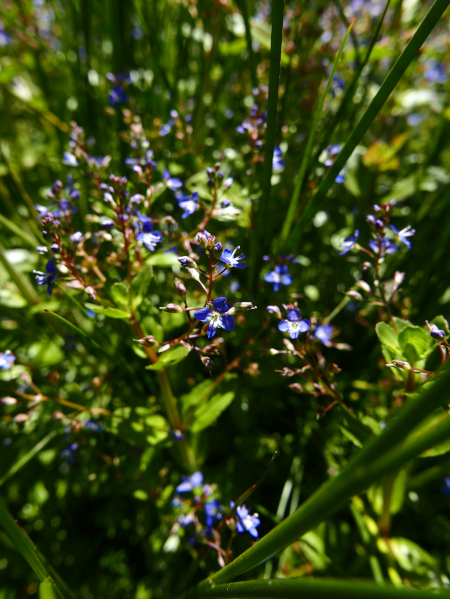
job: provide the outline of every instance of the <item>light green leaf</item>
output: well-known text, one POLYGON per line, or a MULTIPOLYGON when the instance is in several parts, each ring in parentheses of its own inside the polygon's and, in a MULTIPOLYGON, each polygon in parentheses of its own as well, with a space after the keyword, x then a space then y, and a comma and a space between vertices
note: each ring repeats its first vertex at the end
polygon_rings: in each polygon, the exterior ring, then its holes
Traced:
POLYGON ((87 303, 85 305, 86 309, 91 310, 99 314, 109 317, 117 319, 128 319, 132 316, 127 312, 115 308, 99 306, 95 304, 87 303))
POLYGON ((175 253, 170 251, 171 252, 166 252, 156 253, 152 254, 145 262, 149 265, 164 267, 173 267, 175 266, 180 267, 180 263, 178 262, 178 258, 175 253))
POLYGON ((188 347, 181 345, 176 347, 161 354, 157 363, 145 367, 150 370, 160 370, 179 362, 183 359, 189 354, 190 350, 188 347))
POLYGON ((139 273, 132 280, 133 304, 137 309, 145 298, 148 291, 149 286, 153 276, 152 270, 150 266, 145 265, 139 273))
POLYGON ((376 332, 378 336, 381 343, 396 354, 400 354, 401 350, 398 339, 398 336, 394 328, 391 324, 381 322, 376 325, 376 332))
POLYGON ((235 392, 231 391, 224 394, 216 394, 211 400, 206 403, 201 404, 194 414, 193 421, 191 427, 192 432, 197 433, 213 423, 228 406, 230 405, 234 398, 235 392))
POLYGON ((153 412, 151 408, 147 408, 143 406, 134 408, 128 407, 120 408, 114 412, 109 425, 107 423, 107 428, 113 433, 130 442, 139 445, 155 445, 167 439, 169 426, 165 419, 160 415, 153 412))
POLYGON ((206 379, 194 387, 189 393, 184 395, 180 397, 181 405, 181 409, 183 416, 188 412, 190 408, 196 406, 201 399, 209 390, 212 386, 214 382, 210 379, 206 379))
POLYGON ((127 307, 129 300, 129 293, 127 287, 122 283, 115 283, 110 290, 111 296, 115 303, 121 307, 127 307))
POLYGON ((408 325, 398 334, 398 341, 401 347, 402 355, 407 361, 413 363, 425 358, 432 352, 436 345, 432 337, 425 330, 418 326, 408 325))

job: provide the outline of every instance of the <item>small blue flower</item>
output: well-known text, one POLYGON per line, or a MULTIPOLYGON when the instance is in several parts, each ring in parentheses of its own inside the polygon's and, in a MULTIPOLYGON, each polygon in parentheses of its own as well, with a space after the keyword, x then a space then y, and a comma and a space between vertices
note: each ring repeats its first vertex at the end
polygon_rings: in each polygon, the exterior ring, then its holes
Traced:
POLYGON ((429 330, 430 334, 435 340, 439 342, 445 339, 445 333, 444 331, 439 329, 436 324, 431 324, 427 326, 429 326, 429 330))
POLYGON ((168 433, 173 439, 180 441, 184 439, 184 436, 182 432, 178 430, 169 430, 168 433))
POLYGON ((183 183, 178 179, 177 178, 173 178, 170 173, 167 169, 163 169, 163 179, 167 187, 173 191, 182 187, 183 183))
POLYGON ((325 345, 329 344, 331 340, 331 336, 333 332, 333 327, 330 325, 318 325, 315 329, 311 336, 311 337, 316 339, 325 345))
POLYGON ((224 192, 225 191, 230 188, 233 183, 233 179, 232 177, 228 177, 223 183, 223 184, 222 188, 224 192))
POLYGON ((274 150, 273 155, 272 167, 275 172, 279 171, 285 166, 285 162, 283 159, 283 154, 280 148, 275 146, 274 150))
POLYGON ((74 463, 75 457, 75 453, 78 449, 78 444, 74 442, 68 445, 61 453, 61 457, 65 458, 68 465, 70 465, 74 463))
POLYGON ((232 331, 235 327, 235 322, 233 316, 226 314, 230 309, 226 302, 227 301, 225 297, 220 297, 213 300, 212 307, 205 307, 195 312, 193 317, 202 322, 209 322, 209 325, 206 337, 211 338, 215 335, 217 328, 221 328, 227 331, 232 331))
POLYGON ((272 283, 273 285, 273 289, 276 293, 280 289, 280 285, 289 286, 292 282, 292 276, 288 273, 288 269, 287 265, 276 265, 273 271, 266 274, 264 278, 265 282, 272 283))
POLYGON ((128 97, 125 92, 123 88, 119 86, 117 86, 110 90, 108 98, 108 102, 112 105, 114 106, 118 106, 128 100, 128 97))
POLYGON ((309 330, 310 326, 310 321, 302 319, 300 311, 297 309, 290 309, 287 313, 287 320, 283 320, 279 323, 278 328, 281 332, 288 333, 291 339, 297 339, 300 333, 303 333, 309 330))
POLYGON ((222 519, 221 507, 220 503, 218 499, 214 499, 204 504, 204 508, 206 516, 206 526, 209 530, 213 526, 216 519, 219 521, 222 519))
POLYGON ((341 184, 345 181, 345 175, 347 168, 348 167, 344 166, 336 177, 335 180, 336 183, 341 184))
POLYGON ((342 252, 340 252, 340 255, 344 255, 349 252, 352 248, 354 248, 357 242, 357 240, 359 236, 359 230, 356 230, 354 234, 346 238, 341 242, 341 246, 344 248, 342 252))
POLYGON ((391 254, 397 251, 398 247, 386 238, 381 238, 379 235, 376 240, 372 239, 369 241, 369 245, 373 252, 377 254, 379 253, 384 254, 382 253, 391 254))
POLYGON ((450 496, 450 477, 445 477, 444 480, 444 484, 441 488, 441 491, 444 495, 449 496, 450 496))
POLYGON ((70 236, 70 241, 73 243, 79 243, 83 237, 83 236, 82 232, 79 231, 74 233, 70 236))
POLYGON ((16 359, 16 358, 9 349, 5 352, 0 352, 0 369, 5 370, 6 370, 10 369, 13 365, 16 359))
POLYGON ((198 191, 192 193, 192 199, 188 196, 183 196, 177 200, 180 208, 184 211, 182 215, 182 219, 186 218, 192 214, 197 210, 199 204, 198 195, 198 191))
POLYGON ((136 235, 137 240, 145 245, 150 251, 154 251, 156 243, 162 241, 163 237, 160 231, 153 231, 153 224, 149 218, 142 223, 142 229, 136 235))
POLYGON ((239 256, 235 257, 236 251, 237 253, 241 246, 237 246, 235 250, 232 253, 231 250, 225 248, 222 253, 220 260, 226 264, 230 267, 245 268, 245 263, 238 262, 247 258, 244 254, 240 254, 239 256))
POLYGON ((78 161, 76 157, 73 153, 69 152, 65 152, 64 155, 63 160, 62 162, 68 166, 74 167, 78 166, 78 161))
POLYGON ((36 276, 36 281, 38 285, 47 284, 47 291, 49 295, 52 295, 52 286, 56 279, 56 272, 54 262, 51 258, 46 265, 46 274, 39 271, 32 271, 36 276))
POLYGON ((176 488, 176 492, 180 493, 184 493, 189 492, 201 485, 203 482, 203 474, 198 471, 188 477, 184 476, 181 477, 183 482, 179 484, 176 488))
POLYGON ((445 83, 448 77, 444 70, 442 64, 437 63, 425 71, 424 75, 427 80, 434 83, 445 83))
POLYGON ((89 430, 96 433, 105 431, 103 424, 99 421, 92 418, 91 418, 84 423, 84 427, 89 430))
POLYGON ((411 249, 412 245, 410 241, 406 238, 414 236, 415 232, 410 226, 405 227, 405 228, 400 231, 393 225, 390 225, 391 230, 395 233, 398 239, 410 249, 411 249))
POLYGON ((257 529, 260 525, 259 517, 257 513, 251 515, 245 505, 236 507, 236 512, 238 519, 236 525, 236 529, 239 533, 243 533, 248 532, 254 538, 258 538, 258 533, 257 529))

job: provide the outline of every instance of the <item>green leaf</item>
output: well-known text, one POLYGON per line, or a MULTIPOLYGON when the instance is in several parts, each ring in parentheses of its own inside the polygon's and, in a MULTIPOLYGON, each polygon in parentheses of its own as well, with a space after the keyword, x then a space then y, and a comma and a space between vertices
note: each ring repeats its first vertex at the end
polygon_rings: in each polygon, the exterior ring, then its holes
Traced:
POLYGON ((149 265, 164 267, 180 267, 180 263, 178 261, 178 256, 174 252, 169 251, 169 252, 154 253, 145 261, 149 265))
POLYGON ((95 304, 88 303, 84 305, 88 309, 105 316, 117 319, 127 319, 131 318, 131 314, 127 312, 115 308, 107 307, 100 306, 95 304))
POLYGON ((152 270, 150 266, 145 265, 139 273, 133 278, 131 286, 133 295, 133 304, 135 308, 138 308, 147 295, 148 289, 153 276, 152 270))
POLYGON ((201 404, 197 410, 195 411, 191 427, 192 432, 196 433, 202 430, 214 422, 226 408, 230 405, 234 398, 235 392, 231 391, 224 394, 217 394, 210 400, 206 403, 201 404))
POLYGON ((398 335, 395 330, 392 324, 381 322, 376 325, 376 332, 381 343, 385 346, 390 350, 396 354, 400 354, 401 350, 398 339, 398 335))
POLYGON ((163 416, 154 413, 152 409, 141 406, 135 408, 127 407, 115 410, 110 422, 107 426, 109 431, 132 443, 139 445, 156 445, 162 442, 167 438, 169 426, 163 416))
POLYGON ((127 307, 129 302, 129 291, 123 283, 114 283, 111 288, 110 291, 111 296, 114 302, 121 307, 127 307))
POLYGON ((400 537, 390 539, 390 549, 388 546, 388 551, 392 550, 401 568, 409 572, 413 572, 419 575, 426 575, 430 568, 434 568, 436 565, 436 561, 431 555, 418 545, 412 541, 408 539, 400 537))
POLYGON ((190 353, 190 348, 183 345, 178 346, 161 354, 159 358, 157 363, 145 367, 150 370, 159 370, 163 369, 180 361, 186 357, 190 353))
POLYGON ((54 582, 51 578, 47 578, 47 579, 41 582, 39 586, 39 599, 57 599, 57 596, 54 582))
POLYGON ((209 389, 213 386, 213 381, 210 379, 206 379, 194 387, 188 394, 182 395, 180 399, 181 405, 181 411, 184 416, 188 412, 190 408, 196 406, 203 396, 208 393, 209 389))
POLYGON ((437 345, 429 333, 420 327, 411 325, 408 325, 399 333, 398 340, 402 350, 402 354, 408 362, 417 362, 418 360, 426 358, 433 350, 437 345))

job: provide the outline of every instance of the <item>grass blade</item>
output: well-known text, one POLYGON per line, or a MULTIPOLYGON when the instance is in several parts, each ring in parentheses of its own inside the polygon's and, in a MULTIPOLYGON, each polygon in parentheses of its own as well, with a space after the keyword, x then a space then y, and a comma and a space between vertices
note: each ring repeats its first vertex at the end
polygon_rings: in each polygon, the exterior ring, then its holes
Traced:
POLYGON ((24 455, 16 461, 13 465, 0 479, 0 486, 3 484, 24 466, 52 440, 56 435, 56 431, 51 431, 40 441, 31 449, 24 455))
POLYGON ((436 25, 444 12, 450 4, 450 0, 435 0, 422 22, 402 53, 397 60, 364 114, 349 137, 334 163, 323 180, 315 194, 307 205, 288 241, 288 247, 293 247, 298 241, 304 229, 315 213, 331 187, 336 177, 344 166, 356 147, 360 142, 410 64, 416 56, 420 48, 436 25))
POLYGON ((322 113, 323 107, 344 50, 354 22, 353 18, 342 42, 334 63, 325 88, 316 111, 311 129, 308 138, 294 190, 287 213, 282 229, 280 243, 281 247, 285 242, 289 235, 293 222, 300 194, 303 184, 312 148, 314 137, 319 120, 322 113))
POLYGON ((272 580, 263 580, 240 582, 223 585, 213 585, 211 581, 208 587, 199 592, 189 593, 189 597, 223 597, 239 599, 247 597, 289 599, 343 599, 397 599, 408 599, 412 596, 416 599, 433 599, 437 594, 433 591, 424 591, 404 589, 396 589, 358 581, 327 580, 276 579, 272 580))

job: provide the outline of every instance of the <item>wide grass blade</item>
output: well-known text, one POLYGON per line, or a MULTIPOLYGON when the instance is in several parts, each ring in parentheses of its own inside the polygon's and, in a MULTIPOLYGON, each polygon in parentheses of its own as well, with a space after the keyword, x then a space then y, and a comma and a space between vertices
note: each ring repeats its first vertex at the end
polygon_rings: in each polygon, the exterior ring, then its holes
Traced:
POLYGON ((362 139, 410 64, 416 56, 420 48, 436 25, 444 12, 450 4, 450 0, 435 0, 419 27, 394 65, 367 109, 353 131, 330 169, 304 211, 288 241, 288 247, 293 247, 298 241, 306 226, 312 218, 334 182, 336 177, 345 165, 348 159, 362 139))
POLYGON ((313 123, 309 134, 295 186, 286 217, 283 225, 281 234, 280 245, 283 245, 289 235, 293 222, 300 194, 303 184, 309 161, 315 134, 318 123, 321 116, 324 104, 340 61, 353 25, 354 19, 350 24, 341 45, 335 60, 324 91, 322 95, 314 117, 313 123))
MULTIPOLYGON (((450 437, 450 418, 445 418, 441 424, 416 437, 413 436, 404 441, 417 425, 430 413, 441 406, 444 401, 450 399, 448 389, 450 381, 450 371, 447 367, 435 383, 415 399, 411 400, 389 424, 380 435, 370 439, 358 453, 352 457, 340 474, 323 485, 295 512, 249 549, 212 577, 216 584, 224 583, 260 564, 286 547, 344 506, 350 497, 361 492, 381 477, 400 468, 403 464, 429 448, 450 437)), ((207 580, 200 585, 208 585, 207 580)))
POLYGON ((416 599, 432 599, 438 595, 433 591, 427 591, 400 589, 379 586, 359 581, 326 580, 276 579, 272 580, 263 580, 240 582, 223 585, 213 585, 211 580, 208 586, 200 591, 187 593, 188 598, 204 597, 233 598, 238 599, 247 597, 289 599, 408 599, 412 597, 416 599))

